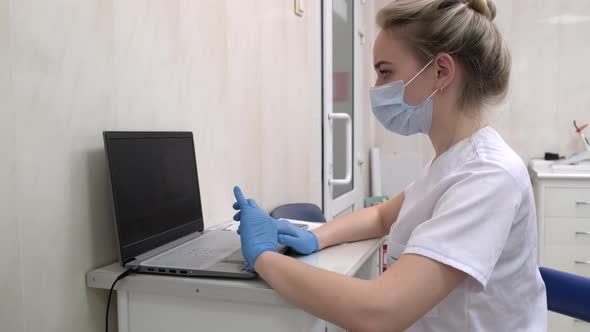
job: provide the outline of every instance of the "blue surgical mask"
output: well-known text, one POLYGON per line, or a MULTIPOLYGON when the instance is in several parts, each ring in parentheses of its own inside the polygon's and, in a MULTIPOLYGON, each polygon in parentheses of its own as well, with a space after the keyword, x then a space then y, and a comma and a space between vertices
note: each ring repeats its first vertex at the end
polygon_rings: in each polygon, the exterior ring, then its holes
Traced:
POLYGON ((427 68, 431 64, 433 60, 431 60, 410 80, 406 84, 401 80, 393 82, 380 86, 369 88, 369 93, 372 112, 383 126, 390 131, 402 135, 407 136, 419 133, 428 134, 430 130, 432 122, 432 96, 439 90, 437 89, 422 103, 418 105, 409 105, 404 102, 404 89, 427 68))

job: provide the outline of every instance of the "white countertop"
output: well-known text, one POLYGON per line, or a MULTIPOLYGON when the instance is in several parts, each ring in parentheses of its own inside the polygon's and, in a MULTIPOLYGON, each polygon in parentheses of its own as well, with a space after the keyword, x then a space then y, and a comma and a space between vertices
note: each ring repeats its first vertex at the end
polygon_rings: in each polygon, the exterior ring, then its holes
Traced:
MULTIPOLYGON (((237 302, 242 301, 248 302, 254 300, 258 303, 265 303, 290 306, 261 278, 249 279, 237 279, 198 277, 189 277, 141 274, 133 274, 117 282, 115 289, 125 291, 154 293, 162 295, 181 296, 196 296, 223 299, 231 298, 237 302)), ((346 243, 328 248, 307 256, 300 256, 295 258, 301 261, 314 266, 345 275, 353 276, 371 255, 375 253, 384 242, 384 238, 348 243, 346 243)), ((118 262, 87 272, 86 277, 86 285, 91 288, 110 289, 112 283, 124 270, 118 262)))
POLYGON ((541 179, 590 179, 590 163, 575 165, 560 164, 555 161, 549 161, 537 159, 534 159, 529 162, 529 169, 532 176, 541 179))

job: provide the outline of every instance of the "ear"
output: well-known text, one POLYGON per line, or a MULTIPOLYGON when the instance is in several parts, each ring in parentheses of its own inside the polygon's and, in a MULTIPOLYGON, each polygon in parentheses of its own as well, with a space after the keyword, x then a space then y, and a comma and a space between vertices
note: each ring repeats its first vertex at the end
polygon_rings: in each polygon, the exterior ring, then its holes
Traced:
POLYGON ((453 80, 455 75, 456 65, 454 60, 452 56, 447 53, 439 53, 434 61, 436 73, 436 89, 443 89, 449 86, 453 80))

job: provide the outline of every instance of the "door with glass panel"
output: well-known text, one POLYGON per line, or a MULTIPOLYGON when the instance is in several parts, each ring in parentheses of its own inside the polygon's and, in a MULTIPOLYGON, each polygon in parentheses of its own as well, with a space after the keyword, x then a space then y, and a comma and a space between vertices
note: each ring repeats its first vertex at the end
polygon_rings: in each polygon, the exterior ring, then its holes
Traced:
POLYGON ((359 88, 357 83, 360 69, 358 64, 360 36, 357 26, 359 0, 322 0, 322 20, 323 38, 322 45, 323 67, 323 196, 324 212, 328 221, 340 215, 362 208, 363 199, 362 194, 362 182, 360 168, 362 164, 360 149, 361 136, 360 109, 358 94, 359 88))

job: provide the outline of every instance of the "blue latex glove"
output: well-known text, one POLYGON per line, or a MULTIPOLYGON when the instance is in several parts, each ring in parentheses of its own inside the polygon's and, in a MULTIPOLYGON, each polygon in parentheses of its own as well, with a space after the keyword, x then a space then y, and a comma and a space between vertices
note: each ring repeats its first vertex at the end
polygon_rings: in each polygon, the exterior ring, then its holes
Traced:
POLYGON ((257 205, 255 201, 251 199, 247 200, 242 193, 239 187, 234 187, 234 193, 237 203, 233 205, 241 210, 237 214, 240 221, 240 225, 238 229, 240 236, 242 249, 242 253, 252 271, 254 270, 254 264, 257 257, 265 251, 277 252, 277 237, 278 237, 276 220, 271 217, 257 205))
POLYGON ((278 242, 284 245, 292 248, 300 254, 310 254, 319 250, 319 246, 317 238, 314 233, 300 228, 283 219, 277 220, 278 232, 278 242))

